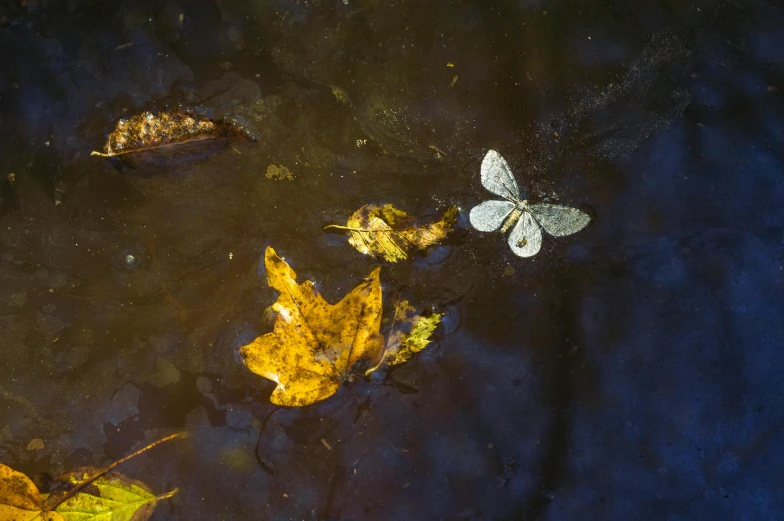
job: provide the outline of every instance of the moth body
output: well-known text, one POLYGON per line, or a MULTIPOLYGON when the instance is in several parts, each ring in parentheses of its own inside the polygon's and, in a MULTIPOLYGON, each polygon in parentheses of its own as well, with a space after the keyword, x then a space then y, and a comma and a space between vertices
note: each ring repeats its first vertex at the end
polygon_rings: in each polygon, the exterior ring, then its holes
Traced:
POLYGON ((528 202, 524 200, 515 207, 505 220, 500 230, 501 233, 503 234, 510 230, 519 220, 525 210, 528 202))

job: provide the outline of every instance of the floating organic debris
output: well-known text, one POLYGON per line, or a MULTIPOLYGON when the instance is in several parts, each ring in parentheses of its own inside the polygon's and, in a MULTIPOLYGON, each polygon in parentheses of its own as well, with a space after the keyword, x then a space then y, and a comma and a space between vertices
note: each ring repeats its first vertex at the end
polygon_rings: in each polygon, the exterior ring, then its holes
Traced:
POLYGON ((346 226, 328 225, 324 229, 344 230, 349 232, 349 243, 362 253, 381 257, 391 262, 407 259, 410 250, 420 250, 439 243, 453 229, 457 214, 457 208, 453 206, 444 213, 441 220, 427 224, 419 224, 402 211, 389 204, 383 206, 365 205, 349 217, 346 226))
POLYGON ((36 439, 31 440, 29 444, 27 446, 27 450, 30 451, 34 451, 41 450, 43 449, 45 445, 43 440, 39 438, 34 438, 36 439))
POLYGON ((512 229, 508 239, 509 246, 516 255, 523 257, 530 257, 538 253, 541 247, 542 237, 541 228, 556 237, 571 235, 581 230, 590 222, 590 218, 586 213, 570 207, 548 204, 529 204, 523 197, 507 163, 497 151, 489 150, 481 165, 481 181, 484 187, 491 192, 504 198, 504 201, 490 200, 475 206, 470 212, 469 219, 474 229, 487 232, 499 230, 504 233, 512 229))
POLYGON ((325 301, 311 281, 297 284, 294 270, 269 247, 264 255, 269 285, 280 293, 272 308, 276 314, 273 332, 258 337, 251 343, 241 347, 240 352, 249 370, 275 382, 277 386, 270 397, 273 404, 288 406, 305 406, 330 397, 345 383, 351 380, 356 366, 376 364, 366 374, 385 364, 389 365, 405 361, 428 344, 430 336, 440 320, 440 315, 433 314, 426 318, 417 315, 406 301, 400 304, 386 347, 380 331, 382 312, 382 295, 378 268, 334 306, 325 301))
POLYGON ((228 137, 247 137, 246 133, 241 127, 226 122, 197 118, 178 110, 160 112, 156 115, 151 112, 145 112, 126 119, 119 120, 115 129, 108 137, 104 152, 93 151, 90 156, 110 157, 174 146, 188 144, 228 137))
POLYGON ((333 95, 338 102, 345 104, 349 104, 349 96, 345 90, 337 86, 332 85, 331 90, 333 95))
POLYGON ((266 179, 279 180, 286 180, 293 181, 294 178, 292 173, 290 172, 288 168, 282 165, 278 166, 272 164, 268 166, 265 175, 266 179))
POLYGON ((150 517, 157 502, 174 495, 177 490, 158 496, 150 492, 145 485, 111 471, 120 464, 166 441, 186 437, 184 433, 177 433, 156 441, 103 469, 87 468, 63 474, 55 480, 53 493, 44 496, 27 476, 0 463, 0 521, 85 521, 103 519, 114 521, 145 521, 150 517))

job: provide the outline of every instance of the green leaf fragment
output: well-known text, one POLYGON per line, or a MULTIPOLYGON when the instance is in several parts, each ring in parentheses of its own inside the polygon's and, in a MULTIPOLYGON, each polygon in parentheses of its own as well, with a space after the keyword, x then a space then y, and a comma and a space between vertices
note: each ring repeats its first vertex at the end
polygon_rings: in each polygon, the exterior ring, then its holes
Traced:
POLYGON ((435 313, 427 317, 416 315, 411 320, 411 330, 403 339, 400 343, 400 347, 390 354, 387 359, 387 365, 394 365, 406 362, 415 354, 425 348, 431 341, 430 337, 440 323, 442 315, 435 313))
POLYGON ((424 349, 431 341, 431 336, 441 322, 442 314, 433 313, 426 316, 419 313, 406 299, 397 303, 391 330, 388 335, 383 354, 377 364, 366 371, 364 375, 368 375, 385 365, 390 366, 403 363, 412 358, 415 354, 424 349))

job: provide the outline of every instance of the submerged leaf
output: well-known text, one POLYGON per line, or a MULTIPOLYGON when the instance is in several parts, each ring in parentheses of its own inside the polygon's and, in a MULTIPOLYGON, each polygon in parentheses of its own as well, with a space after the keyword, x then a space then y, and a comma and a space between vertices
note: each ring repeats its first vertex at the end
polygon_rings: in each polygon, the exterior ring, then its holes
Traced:
POLYGON ((453 206, 448 209, 440 220, 426 224, 419 224, 402 211, 389 204, 381 206, 373 205, 364 205, 349 218, 346 226, 328 225, 325 229, 336 229, 349 231, 349 243, 362 253, 379 256, 390 262, 395 262, 406 259, 410 250, 420 250, 439 243, 453 229, 457 214, 457 208, 453 206))
POLYGON ((119 120, 115 129, 108 137, 104 152, 91 152, 93 156, 109 157, 173 146, 232 136, 242 136, 247 137, 247 133, 236 125, 221 121, 216 122, 206 119, 197 119, 186 113, 176 110, 160 112, 156 115, 150 112, 145 112, 126 119, 119 120))
MULTIPOLYGON (((158 496, 149 491, 146 485, 132 480, 118 473, 112 473, 98 478, 87 487, 58 505, 54 510, 60 515, 64 521, 96 521, 100 520, 123 521, 145 521, 150 517, 158 501, 174 496, 177 490, 158 496)), ((60 477, 75 487, 88 479, 96 472, 78 471, 60 477)))
POLYGON ((393 321, 392 329, 389 334, 383 354, 377 365, 367 370, 365 374, 369 374, 377 369, 383 364, 391 366, 403 363, 409 360, 413 355, 422 350, 431 342, 431 336, 441 322, 441 314, 433 313, 427 316, 418 313, 416 309, 404 300, 397 304, 393 321))
POLYGON ((4 465, 0 464, 0 521, 31 521, 35 520, 52 521, 64 521, 60 513, 44 511, 43 499, 37 487, 27 476, 4 465))
POLYGON ((251 371, 277 383, 271 397, 272 403, 289 406, 304 406, 325 399, 334 394, 349 377, 356 363, 364 360, 375 361, 381 356, 383 345, 379 330, 381 322, 382 298, 378 268, 339 302, 333 305, 325 301, 311 281, 297 284, 294 270, 269 247, 264 255, 269 285, 279 292, 278 301, 271 307, 276 313, 273 332, 263 335, 241 348, 240 352, 247 366, 251 371))

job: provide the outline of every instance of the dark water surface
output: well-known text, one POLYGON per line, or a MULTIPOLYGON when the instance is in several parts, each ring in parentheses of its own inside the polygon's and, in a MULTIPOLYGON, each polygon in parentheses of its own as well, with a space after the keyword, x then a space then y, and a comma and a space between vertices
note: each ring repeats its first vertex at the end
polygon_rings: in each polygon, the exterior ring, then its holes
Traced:
POLYGON ((153 520, 247 520, 784 519, 784 320, 784 52, 784 10, 776 1, 565 1, 185 0, 155 1, 27 0, 0 5, 0 462, 34 476, 38 482, 78 465, 102 466, 176 429, 190 432, 190 440, 163 446, 126 464, 122 470, 160 493, 179 486, 180 494, 158 505, 153 520), (359 283, 379 263, 354 251, 343 236, 320 231, 370 202, 389 202, 418 215, 456 204, 463 210, 458 232, 429 255, 382 268, 384 291, 446 312, 436 343, 410 362, 307 408, 285 409, 268 402, 273 384, 246 371, 236 349, 267 330, 262 313, 275 299, 260 261, 270 244, 333 302, 359 283), (530 199, 558 201, 590 211, 594 221, 575 237, 545 238, 541 253, 530 259, 515 258, 500 235, 474 232, 466 222, 469 208, 491 197, 479 183, 479 164, 489 147, 505 155, 530 199), (120 117, 180 105, 212 118, 228 118, 245 126, 258 139, 122 161, 91 158, 120 117), (263 174, 270 163, 288 166, 295 180, 268 180, 263 174), (45 441, 43 450, 26 450, 35 437, 45 441))

